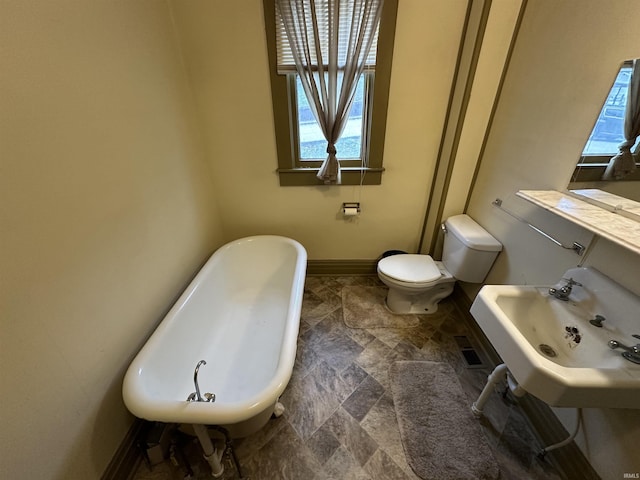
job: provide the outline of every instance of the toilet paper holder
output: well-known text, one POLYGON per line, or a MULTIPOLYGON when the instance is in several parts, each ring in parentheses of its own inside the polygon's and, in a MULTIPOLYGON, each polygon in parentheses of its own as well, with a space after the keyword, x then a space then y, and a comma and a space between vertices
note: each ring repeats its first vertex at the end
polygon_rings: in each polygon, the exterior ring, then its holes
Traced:
POLYGON ((342 207, 342 211, 343 215, 348 216, 356 215, 360 213, 361 211, 360 206, 360 202, 343 202, 342 207))

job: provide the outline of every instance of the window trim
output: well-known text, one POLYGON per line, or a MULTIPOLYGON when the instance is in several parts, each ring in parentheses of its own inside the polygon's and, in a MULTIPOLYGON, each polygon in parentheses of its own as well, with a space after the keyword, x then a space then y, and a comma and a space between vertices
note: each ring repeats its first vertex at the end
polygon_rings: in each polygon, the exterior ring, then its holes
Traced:
MULTIPOLYGON (((579 161, 576 166, 570 181, 571 183, 580 182, 591 182, 602 181, 602 177, 608 165, 610 160, 615 155, 605 156, 597 156, 588 156, 588 161, 584 161, 585 157, 581 156, 579 161)), ((634 154, 636 161, 636 171, 615 182, 634 181, 640 181, 640 163, 637 152, 636 154, 634 154)))
MULTIPOLYGON (((296 186, 325 185, 316 176, 320 166, 298 166, 296 157, 297 141, 292 135, 293 125, 297 124, 295 97, 289 94, 289 84, 291 76, 277 74, 276 57, 275 0, 263 0, 266 37, 271 85, 272 100, 278 164, 277 170, 281 186, 296 186)), ((341 185, 378 185, 382 182, 384 145, 386 130, 386 123, 398 0, 385 0, 379 28, 378 47, 375 74, 375 88, 373 92, 373 108, 367 109, 371 116, 370 131, 368 137, 369 146, 368 165, 364 167, 341 166, 341 185)))
MULTIPOLYGON (((618 153, 614 152, 609 154, 585 155, 580 156, 573 173, 570 182, 573 183, 602 181, 602 177, 611 159, 618 153)), ((637 169, 635 172, 618 181, 640 181, 640 145, 632 152, 635 159, 637 169)), ((632 61, 624 61, 620 67, 619 72, 624 68, 632 67, 632 61)), ((605 98, 605 104, 602 105, 595 122, 597 122, 603 109, 607 107, 605 98)), ((607 98, 614 86, 612 84, 607 93, 607 98)))

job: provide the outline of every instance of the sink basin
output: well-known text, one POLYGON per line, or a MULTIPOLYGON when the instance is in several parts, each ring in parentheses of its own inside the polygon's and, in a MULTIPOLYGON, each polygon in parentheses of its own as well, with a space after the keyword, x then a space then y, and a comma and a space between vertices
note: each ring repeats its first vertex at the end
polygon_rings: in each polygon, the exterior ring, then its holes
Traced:
POLYGON ((520 386, 552 406, 567 407, 640 408, 640 366, 622 357, 622 350, 613 350, 608 347, 609 340, 616 340, 630 347, 639 341, 630 335, 640 333, 640 326, 637 322, 640 298, 592 268, 575 268, 567 271, 563 278, 572 278, 583 285, 574 287, 568 301, 559 300, 548 294, 550 286, 521 286, 487 285, 482 288, 471 308, 471 313, 520 386), (589 323, 597 314, 605 317, 600 328, 589 323))

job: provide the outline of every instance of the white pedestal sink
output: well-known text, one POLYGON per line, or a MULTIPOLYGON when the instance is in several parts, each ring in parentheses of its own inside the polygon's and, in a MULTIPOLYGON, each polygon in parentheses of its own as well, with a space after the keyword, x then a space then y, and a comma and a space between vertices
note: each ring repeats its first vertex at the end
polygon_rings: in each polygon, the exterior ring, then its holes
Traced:
POLYGON ((640 334, 640 298, 593 268, 572 268, 565 273, 564 278, 571 278, 583 286, 574 286, 567 302, 549 295, 549 287, 484 285, 473 303, 471 313, 520 386, 553 407, 640 408, 640 365, 633 363, 622 356, 622 350, 609 348, 608 341, 615 340, 630 347, 640 342, 633 334, 640 334), (589 322, 597 315, 604 317, 601 329, 589 322))

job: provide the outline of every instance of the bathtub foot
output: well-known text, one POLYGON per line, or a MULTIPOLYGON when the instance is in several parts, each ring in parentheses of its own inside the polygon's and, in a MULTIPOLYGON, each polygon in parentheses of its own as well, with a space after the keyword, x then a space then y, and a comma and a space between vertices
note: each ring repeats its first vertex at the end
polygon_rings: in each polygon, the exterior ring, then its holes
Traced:
POLYGON ((193 428, 204 452, 204 457, 210 465, 211 473, 214 478, 218 478, 222 476, 224 472, 224 467, 221 461, 224 451, 218 451, 218 449, 214 448, 213 444, 205 426, 200 424, 194 424, 193 428))
POLYGON ((283 415, 285 410, 285 409, 284 405, 280 402, 277 402, 275 405, 273 413, 273 417, 277 418, 283 415))

